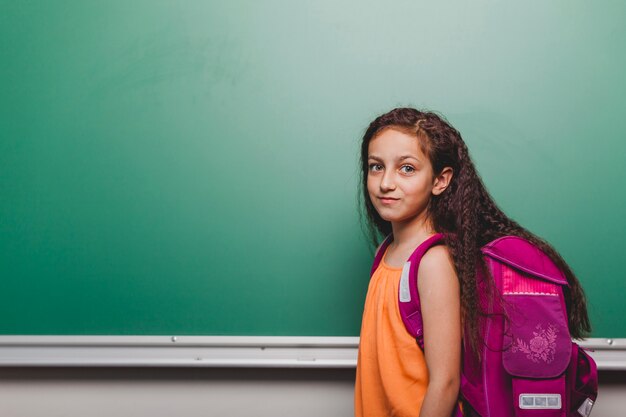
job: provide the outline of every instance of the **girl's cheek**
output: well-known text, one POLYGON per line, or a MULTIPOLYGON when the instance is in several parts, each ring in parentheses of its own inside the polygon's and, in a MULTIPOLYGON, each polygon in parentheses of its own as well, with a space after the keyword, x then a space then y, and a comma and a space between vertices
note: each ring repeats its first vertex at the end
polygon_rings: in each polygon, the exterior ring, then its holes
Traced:
POLYGON ((367 190, 371 200, 373 193, 373 192, 375 189, 375 187, 372 181, 373 180, 368 180, 367 185, 367 190))

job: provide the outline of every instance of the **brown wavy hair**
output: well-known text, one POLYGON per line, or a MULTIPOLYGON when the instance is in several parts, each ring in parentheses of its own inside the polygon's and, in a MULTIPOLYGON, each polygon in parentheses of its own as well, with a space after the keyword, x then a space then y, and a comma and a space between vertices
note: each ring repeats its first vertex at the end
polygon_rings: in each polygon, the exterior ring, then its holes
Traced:
POLYGON ((381 237, 392 233, 391 223, 381 218, 370 200, 367 189, 368 161, 368 149, 370 141, 385 128, 392 128, 415 136, 421 148, 429 158, 436 176, 446 167, 453 168, 453 177, 445 191, 437 196, 433 195, 426 210, 436 232, 446 233, 446 242, 453 260, 461 288, 461 308, 466 337, 476 353, 481 338, 479 321, 488 314, 479 304, 478 287, 484 285, 493 299, 495 295, 493 278, 488 272, 479 248, 493 240, 506 235, 519 236, 533 243, 550 257, 566 276, 570 286, 564 288, 571 337, 578 339, 585 337, 591 330, 584 292, 574 273, 557 251, 547 242, 529 231, 507 216, 497 205, 487 190, 474 165, 466 145, 459 132, 442 117, 432 112, 421 111, 411 108, 397 108, 372 120, 362 139, 361 148, 361 214, 366 217, 365 224, 371 243, 376 246, 381 237), (478 282, 477 266, 482 269, 485 282, 478 282))

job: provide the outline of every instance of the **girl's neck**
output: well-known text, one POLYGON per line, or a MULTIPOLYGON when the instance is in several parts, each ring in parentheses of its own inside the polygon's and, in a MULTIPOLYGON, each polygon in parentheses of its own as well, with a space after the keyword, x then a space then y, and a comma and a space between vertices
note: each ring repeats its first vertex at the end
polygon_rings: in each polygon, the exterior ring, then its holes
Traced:
POLYGON ((429 237, 436 233, 431 220, 425 215, 421 215, 406 222, 392 223, 393 245, 397 247, 414 247, 418 245, 429 237))

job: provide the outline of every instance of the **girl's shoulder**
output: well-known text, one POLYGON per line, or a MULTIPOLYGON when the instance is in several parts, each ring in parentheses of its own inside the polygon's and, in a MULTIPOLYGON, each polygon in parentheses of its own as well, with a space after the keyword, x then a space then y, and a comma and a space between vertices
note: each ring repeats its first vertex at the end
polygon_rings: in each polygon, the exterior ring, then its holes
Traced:
POLYGON ((441 263, 453 263, 452 257, 449 248, 445 244, 441 243, 430 247, 424 254, 421 260, 420 265, 425 264, 431 266, 435 266, 441 263))
POLYGON ((418 283, 420 287, 432 281, 442 282, 457 282, 457 277, 453 261, 449 250, 447 246, 440 244, 429 249, 423 256, 420 262, 418 273, 418 283))

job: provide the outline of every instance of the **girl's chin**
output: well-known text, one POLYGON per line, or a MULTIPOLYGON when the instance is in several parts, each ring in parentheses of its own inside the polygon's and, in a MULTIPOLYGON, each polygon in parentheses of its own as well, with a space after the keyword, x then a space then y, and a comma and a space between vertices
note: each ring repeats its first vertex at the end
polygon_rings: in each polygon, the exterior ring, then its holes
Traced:
POLYGON ((382 219, 388 222, 395 223, 399 223, 404 221, 405 219, 403 218, 398 216, 388 215, 381 214, 379 213, 380 214, 382 219))
POLYGON ((382 212, 382 213, 379 212, 380 217, 387 222, 399 224, 402 223, 409 223, 413 221, 417 216, 400 216, 382 212))

